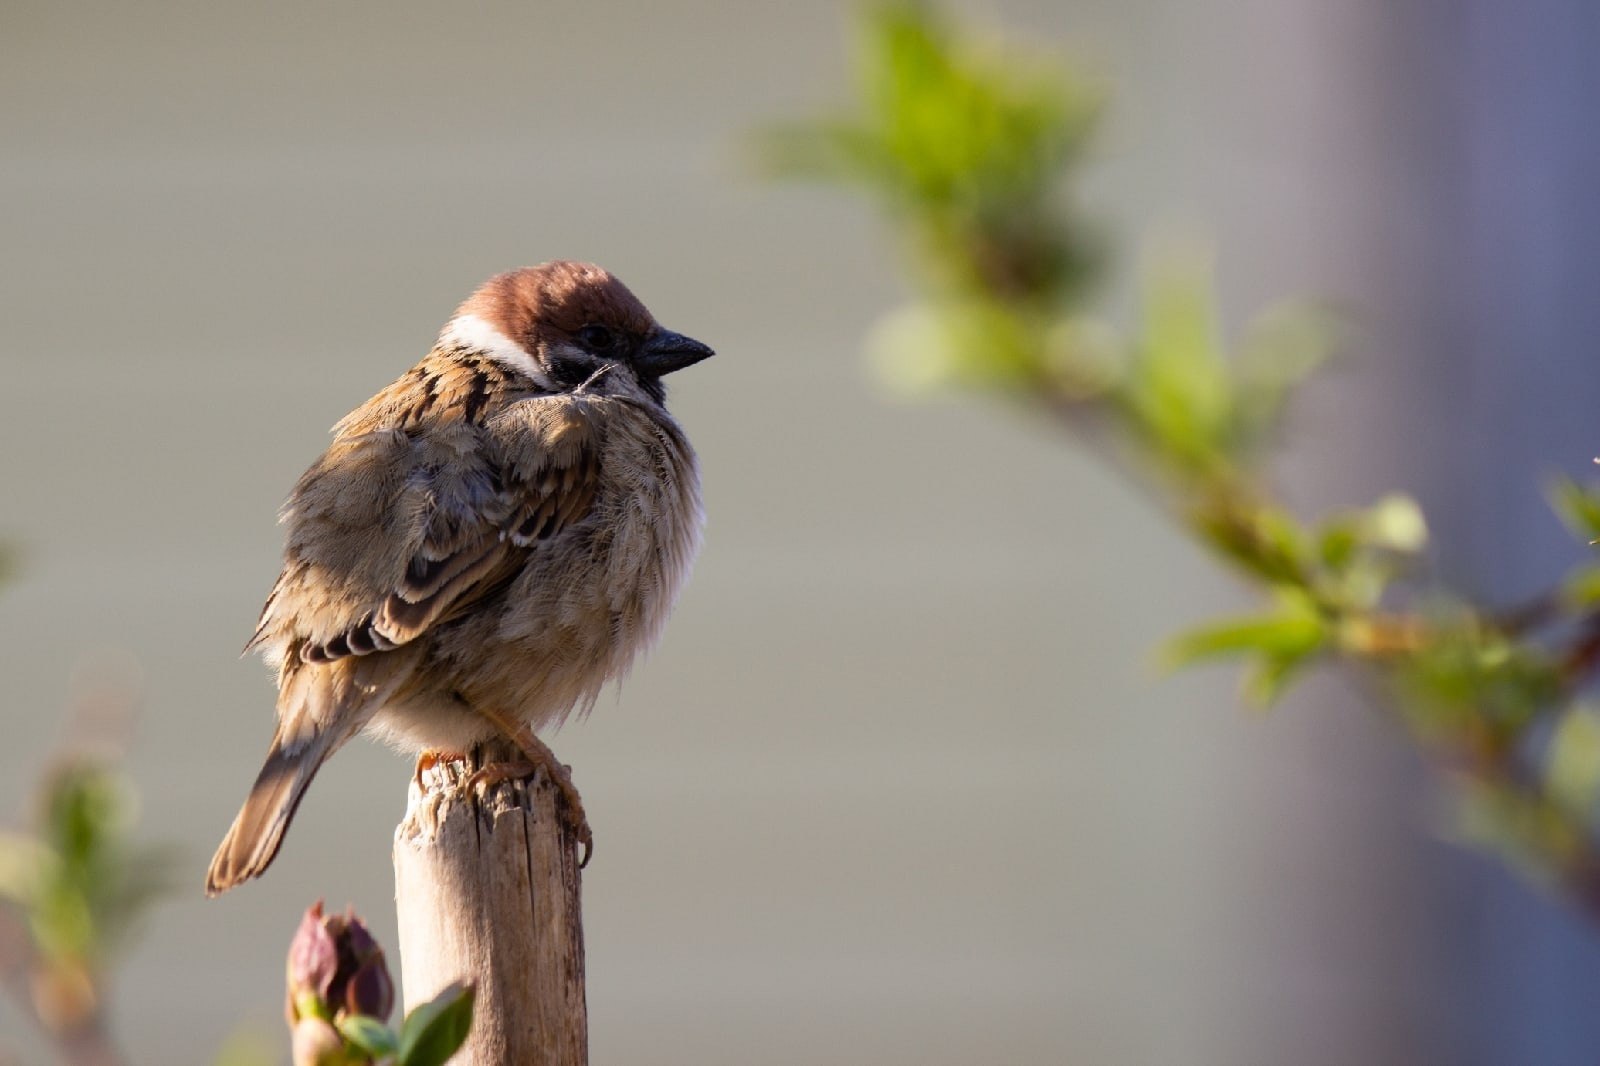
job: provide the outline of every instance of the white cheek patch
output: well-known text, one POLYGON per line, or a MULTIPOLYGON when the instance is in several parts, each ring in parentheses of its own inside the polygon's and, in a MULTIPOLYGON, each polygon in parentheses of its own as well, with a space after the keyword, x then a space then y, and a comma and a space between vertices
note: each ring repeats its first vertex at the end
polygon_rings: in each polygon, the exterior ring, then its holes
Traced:
POLYGON ((450 321, 440 335, 441 344, 461 347, 483 353, 507 368, 530 379, 548 391, 555 391, 552 383, 534 358, 518 344, 477 315, 465 314, 456 317, 450 321))

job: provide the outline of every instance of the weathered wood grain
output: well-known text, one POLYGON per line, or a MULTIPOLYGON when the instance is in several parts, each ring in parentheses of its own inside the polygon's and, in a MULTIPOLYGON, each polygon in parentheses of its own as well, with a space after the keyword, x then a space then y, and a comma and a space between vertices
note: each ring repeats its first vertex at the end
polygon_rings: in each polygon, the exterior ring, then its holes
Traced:
POLYGON ((560 794, 543 774, 472 791, 463 786, 470 774, 487 762, 516 759, 513 747, 492 745, 472 751, 466 759, 441 763, 423 774, 422 787, 411 785, 406 816, 397 829, 394 847, 401 972, 405 1010, 427 1001, 454 979, 471 979, 478 989, 472 1034, 452 1066, 587 1066, 587 1035, 584 950, 581 917, 581 879, 574 836, 559 816, 560 794))

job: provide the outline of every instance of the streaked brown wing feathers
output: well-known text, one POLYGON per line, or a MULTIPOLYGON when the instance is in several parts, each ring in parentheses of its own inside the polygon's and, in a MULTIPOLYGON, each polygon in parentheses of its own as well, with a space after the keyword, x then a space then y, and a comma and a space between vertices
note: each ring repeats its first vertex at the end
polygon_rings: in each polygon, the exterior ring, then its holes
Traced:
MULTIPOLYGON (((346 600, 343 613, 350 621, 330 632, 313 618, 288 619, 302 660, 320 662, 398 648, 498 592, 519 572, 538 543, 573 525, 590 512, 599 486, 598 435, 589 416, 570 403, 537 400, 540 409, 500 434, 457 423, 454 433, 410 441, 410 469, 374 520, 392 531, 405 565, 391 554, 390 577, 369 585, 369 596, 346 600)), ((331 522, 348 530, 354 517, 301 508, 300 497, 311 494, 304 482, 291 501, 290 561, 269 600, 252 646, 267 641, 281 616, 306 606, 295 593, 306 580, 306 566, 295 566, 295 543, 313 544, 316 532, 298 528, 306 523, 331 522)), ((319 497, 327 499, 326 486, 316 485, 319 497)), ((337 477, 336 469, 323 464, 328 477, 337 477)))

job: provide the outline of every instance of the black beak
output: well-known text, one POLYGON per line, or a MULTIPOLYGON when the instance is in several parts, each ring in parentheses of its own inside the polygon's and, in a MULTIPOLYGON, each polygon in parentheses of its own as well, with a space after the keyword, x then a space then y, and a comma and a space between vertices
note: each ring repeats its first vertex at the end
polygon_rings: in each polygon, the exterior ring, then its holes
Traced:
POLYGON ((659 330, 646 340, 635 357, 636 366, 648 376, 659 377, 695 364, 714 354, 713 349, 699 341, 671 331, 659 330))

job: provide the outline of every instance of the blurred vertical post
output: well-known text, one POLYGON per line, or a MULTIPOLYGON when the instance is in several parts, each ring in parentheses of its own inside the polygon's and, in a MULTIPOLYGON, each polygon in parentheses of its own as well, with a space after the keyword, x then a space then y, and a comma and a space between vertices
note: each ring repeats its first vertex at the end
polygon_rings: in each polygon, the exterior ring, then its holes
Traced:
POLYGON ((517 759, 514 749, 485 744, 460 760, 445 761, 424 772, 410 790, 407 814, 397 829, 394 850, 402 984, 406 1011, 429 1000, 453 980, 471 980, 479 990, 470 1038, 454 1062, 474 1066, 586 1066, 588 1060, 584 949, 581 919, 581 882, 575 837, 559 814, 560 794, 544 776, 500 783, 480 795, 465 784, 473 772, 489 763, 517 759))

